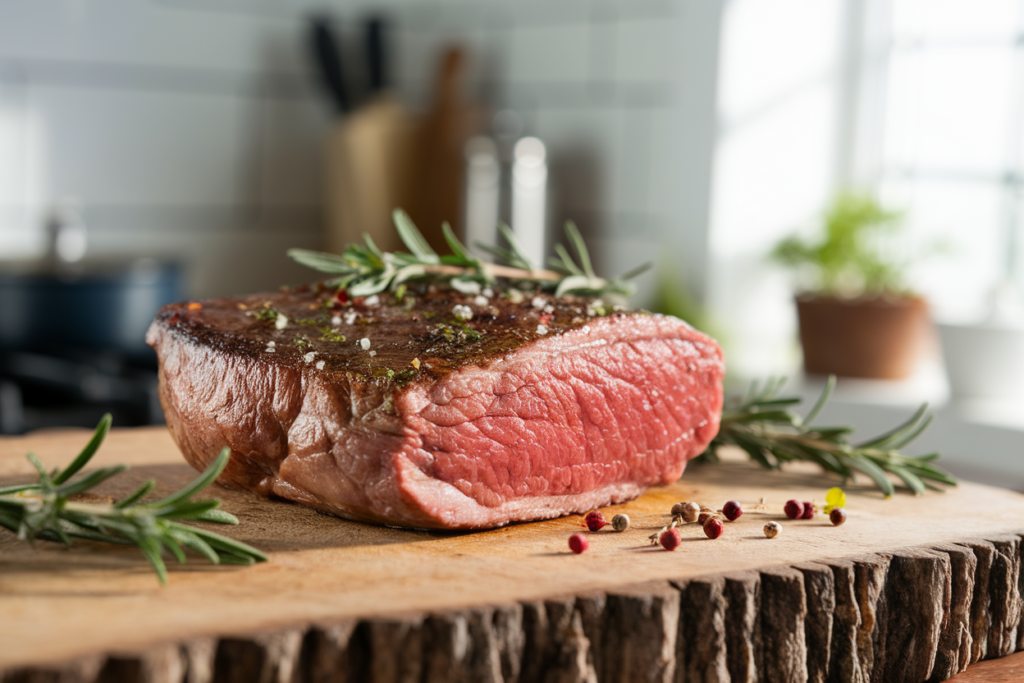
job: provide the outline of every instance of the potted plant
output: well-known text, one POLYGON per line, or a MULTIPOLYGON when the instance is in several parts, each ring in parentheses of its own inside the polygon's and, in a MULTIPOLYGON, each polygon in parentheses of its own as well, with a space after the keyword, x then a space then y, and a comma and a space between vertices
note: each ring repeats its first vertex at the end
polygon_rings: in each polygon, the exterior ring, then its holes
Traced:
POLYGON ((906 377, 914 370, 928 333, 928 312, 925 300, 909 290, 905 280, 907 262, 899 256, 893 244, 902 224, 903 214, 883 208, 871 194, 844 193, 837 196, 825 213, 820 233, 809 239, 793 236, 781 241, 771 253, 775 261, 794 270, 798 277, 799 287, 796 299, 805 370, 809 373, 871 378, 898 379, 906 377))

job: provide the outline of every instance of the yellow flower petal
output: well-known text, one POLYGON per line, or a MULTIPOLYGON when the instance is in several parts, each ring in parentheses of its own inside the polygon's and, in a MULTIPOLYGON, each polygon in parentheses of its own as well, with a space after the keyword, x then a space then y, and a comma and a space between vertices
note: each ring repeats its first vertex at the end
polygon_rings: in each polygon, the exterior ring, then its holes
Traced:
POLYGON ((846 497, 844 492, 841 488, 835 487, 829 490, 826 495, 826 501, 829 507, 845 507, 846 503, 846 497))

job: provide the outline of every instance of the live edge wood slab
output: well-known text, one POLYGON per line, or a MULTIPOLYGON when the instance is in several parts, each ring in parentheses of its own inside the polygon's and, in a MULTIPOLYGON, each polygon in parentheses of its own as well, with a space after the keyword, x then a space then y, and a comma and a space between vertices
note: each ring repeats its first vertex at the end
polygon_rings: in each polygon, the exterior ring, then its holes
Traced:
MULTIPOLYGON (((449 534, 380 528, 324 516, 298 506, 216 487, 213 491, 242 522, 226 532, 269 553, 269 563, 245 568, 211 566, 199 557, 171 569, 170 585, 162 588, 137 551, 82 542, 69 549, 42 542, 33 548, 0 530, 0 681, 145 681, 149 682, 442 681, 942 681, 980 660, 1004 656, 1024 647, 1021 601, 1024 495, 973 484, 917 498, 902 493, 887 501, 869 487, 848 486, 848 522, 835 529, 821 516, 812 521, 786 521, 780 509, 787 498, 822 501, 831 480, 809 468, 771 474, 739 461, 689 469, 680 482, 604 512, 630 514, 632 529, 591 534, 590 551, 576 557, 567 551, 567 537, 582 528, 579 516, 476 533, 449 534), (684 542, 675 553, 651 547, 646 537, 666 524, 672 503, 689 499, 717 507, 729 499, 740 499, 749 510, 764 496, 772 513, 747 512, 713 542, 695 524, 682 527, 684 542), (784 525, 777 539, 765 539, 761 527, 771 518, 784 525)), ((114 496, 152 476, 161 495, 194 477, 163 428, 112 431, 93 465, 128 463, 134 468, 106 492, 114 496)), ((31 449, 49 466, 65 465, 84 443, 89 433, 75 430, 0 439, 0 482, 22 481, 32 472, 23 455, 31 449)))

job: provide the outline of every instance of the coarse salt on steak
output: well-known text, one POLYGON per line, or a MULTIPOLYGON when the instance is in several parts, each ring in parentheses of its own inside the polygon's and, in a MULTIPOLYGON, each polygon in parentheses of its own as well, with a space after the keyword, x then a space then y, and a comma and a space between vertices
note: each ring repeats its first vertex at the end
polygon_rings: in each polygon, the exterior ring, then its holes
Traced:
POLYGON ((717 433, 722 402, 723 357, 715 341, 676 318, 642 312, 610 311, 591 299, 515 293, 464 294, 440 285, 341 303, 332 290, 317 284, 274 293, 162 307, 146 337, 160 359, 160 397, 171 433, 190 464, 201 469, 226 445, 232 457, 219 482, 295 501, 348 518, 407 527, 461 529, 497 527, 510 522, 551 518, 633 499, 649 487, 674 482, 717 433))

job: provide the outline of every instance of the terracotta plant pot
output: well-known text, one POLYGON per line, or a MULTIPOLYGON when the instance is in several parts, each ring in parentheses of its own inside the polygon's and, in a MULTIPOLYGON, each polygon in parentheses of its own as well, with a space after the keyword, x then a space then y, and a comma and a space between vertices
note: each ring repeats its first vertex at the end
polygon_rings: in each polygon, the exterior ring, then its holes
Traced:
POLYGON ((804 294, 796 297, 801 342, 803 349, 805 370, 809 373, 883 379, 903 379, 912 373, 924 349, 929 327, 927 303, 920 297, 904 296, 845 299, 804 294))

